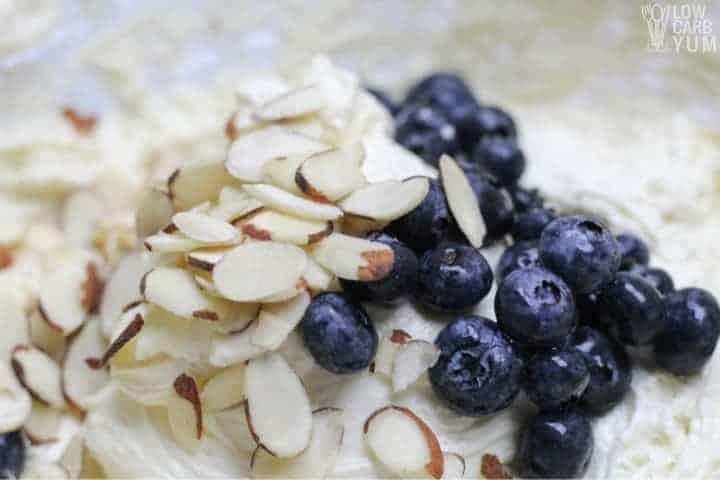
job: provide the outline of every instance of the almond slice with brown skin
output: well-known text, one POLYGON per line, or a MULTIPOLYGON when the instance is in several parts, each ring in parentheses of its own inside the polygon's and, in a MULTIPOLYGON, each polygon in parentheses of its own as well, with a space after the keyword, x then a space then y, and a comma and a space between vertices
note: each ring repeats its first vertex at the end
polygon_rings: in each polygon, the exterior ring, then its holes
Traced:
POLYGON ((309 156, 307 155, 298 155, 294 156, 289 156, 274 158, 266 162, 264 166, 262 175, 263 181, 293 194, 298 195, 302 195, 303 193, 296 183, 296 176, 298 169, 309 156))
POLYGON ((464 457, 456 453, 445 452, 444 455, 444 472, 442 478, 449 480, 456 480, 464 477, 466 469, 466 462, 464 457))
POLYGON ((257 443, 273 456, 282 457, 295 457, 309 445, 312 429, 312 413, 308 396, 300 380, 281 355, 273 352, 269 352, 260 357, 249 360, 246 372, 246 412, 250 429, 257 443))
POLYGON ((139 239, 143 239, 162 230, 170 224, 173 213, 173 208, 172 201, 168 193, 158 188, 150 188, 141 194, 135 213, 135 218, 136 232, 139 239))
POLYGON ((442 185, 446 195, 449 208, 460 229, 473 247, 480 248, 483 244, 487 229, 481 213, 477 198, 467 178, 462 170, 451 157, 444 155, 439 160, 442 185))
POLYGON ((495 454, 482 454, 481 465, 480 471, 482 478, 489 480, 499 480, 510 479, 513 477, 508 474, 503 464, 495 454))
POLYGON ((146 272, 150 269, 143 253, 130 253, 121 259, 106 282, 100 303, 99 312, 101 320, 103 333, 106 337, 110 336, 122 313, 123 308, 132 302, 139 299, 139 287, 140 281, 146 272))
POLYGON ((166 405, 168 400, 174 389, 173 385, 176 378, 186 370, 186 364, 167 357, 159 357, 145 362, 137 362, 132 365, 119 368, 113 367, 110 372, 114 383, 121 391, 139 403, 148 406, 157 406, 166 405))
POLYGON ((305 245, 319 241, 333 232, 334 226, 332 222, 328 221, 311 220, 295 217, 269 209, 265 209, 237 223, 237 227, 247 236, 256 240, 266 241, 268 240, 291 243, 297 245, 305 245))
POLYGON ((203 410, 196 380, 191 376, 183 373, 174 380, 172 391, 167 401, 168 422, 175 438, 183 447, 189 450, 196 450, 199 446, 204 432, 203 419, 203 410))
MULTIPOLYGON (((124 313, 121 319, 116 326, 109 345, 102 355, 97 357, 93 356, 88 357, 84 360, 91 369, 100 369, 105 367, 116 355, 122 351, 124 347, 134 341, 144 325, 144 306, 141 305, 136 308, 131 309, 124 313)), ((134 353, 132 357, 134 360, 134 353)))
POLYGON ((0 431, 5 432, 16 430, 24 424, 31 413, 32 403, 31 396, 23 387, 16 376, 12 371, 8 362, 0 362, 0 431))
POLYGON ((364 151, 361 144, 357 143, 346 147, 330 150, 312 155, 305 160, 296 172, 295 181, 300 190, 312 199, 322 202, 334 202, 350 194, 366 181, 362 171, 362 166, 364 155, 364 151))
POLYGON ((168 179, 168 189, 175 211, 183 211, 207 201, 215 201, 223 187, 237 183, 235 179, 226 171, 222 162, 202 160, 189 163, 176 170, 168 179))
POLYGON ((43 317, 39 310, 35 308, 28 316, 27 324, 30 334, 30 343, 46 353, 57 362, 61 362, 66 352, 69 337, 64 337, 58 330, 53 328, 43 317))
POLYGON ((210 209, 209 214, 212 216, 231 223, 252 213, 261 209, 263 205, 260 201, 246 193, 241 188, 228 186, 223 188, 220 192, 218 199, 217 205, 210 209))
POLYGON ((61 415, 60 411, 36 400, 32 402, 32 411, 25 424, 23 430, 30 441, 31 445, 39 445, 58 441, 58 433, 61 415))
POLYGON ((374 231, 383 230, 388 225, 388 221, 372 219, 347 213, 345 213, 342 220, 342 232, 349 235, 358 236, 364 236, 369 233, 374 231))
POLYGON ((101 332, 100 323, 97 318, 91 318, 82 329, 71 341, 64 360, 62 373, 63 389, 66 399, 74 406, 85 411, 97 404, 102 397, 110 380, 109 373, 104 369, 91 369, 85 360, 90 357, 99 357, 105 352, 106 344, 101 332))
POLYGON ((66 405, 61 386, 61 373, 60 368, 56 362, 44 352, 34 347, 27 345, 20 345, 14 348, 11 358, 11 365, 19 381, 35 398, 56 409, 63 409, 66 405))
POLYGON ((68 336, 77 330, 84 322, 88 312, 86 297, 86 282, 90 281, 89 275, 91 275, 87 262, 68 262, 64 263, 58 268, 43 279, 40 289, 39 309, 46 322, 63 336, 68 336))
POLYGON ((10 298, 2 297, 0 300, 0 324, 3 334, 0 338, 0 358, 8 359, 14 347, 19 344, 25 344, 30 342, 30 333, 28 319, 24 310, 19 306, 17 302, 10 298))
POLYGON ((291 90, 276 97, 260 105, 256 110, 255 116, 260 119, 266 121, 274 121, 288 119, 313 113, 322 109, 326 103, 324 92, 319 85, 309 85, 291 90))
POLYGON ((208 433, 223 440, 248 458, 250 457, 257 447, 257 443, 254 440, 248 426, 244 402, 243 404, 216 412, 211 412, 205 417, 208 433))
POLYGON ((404 390, 412 385, 436 363, 440 353, 439 349, 432 343, 422 340, 412 340, 400 346, 397 351, 393 362, 392 379, 393 391, 396 393, 404 390))
POLYGON ((397 181, 389 181, 367 185, 358 189, 339 202, 339 206, 347 213, 381 221, 391 221, 403 216, 413 210, 423 201, 429 190, 429 182, 427 178, 421 177, 415 177, 401 182, 397 181))
POLYGON ((363 166, 363 171, 368 181, 372 183, 381 182, 389 180, 400 180, 414 176, 424 176, 436 179, 437 174, 434 168, 430 166, 414 154, 397 143, 389 136, 382 132, 373 132, 372 134, 362 136, 362 142, 365 152, 365 160, 363 166))
POLYGON ((214 267, 228 251, 229 251, 234 247, 213 247, 215 248, 200 249, 189 252, 186 256, 186 261, 188 266, 202 270, 210 273, 214 267))
POLYGON ((386 245, 379 243, 338 233, 334 233, 312 246, 311 254, 317 262, 340 278, 351 280, 373 281, 382 279, 391 271, 394 259, 394 254, 392 249, 386 245))
POLYGON ((239 302, 253 302, 297 287, 305 270, 307 262, 307 256, 303 250, 296 246, 288 244, 269 241, 245 243, 236 247, 225 255, 221 261, 217 263, 212 273, 213 277, 213 283, 224 297, 239 302))
POLYGON ((203 387, 200 397, 204 409, 209 412, 214 412, 241 405, 245 398, 245 364, 239 364, 219 371, 208 380, 203 387))
POLYGON ((315 201, 286 192, 286 191, 268 184, 252 184, 243 187, 246 192, 267 206, 290 215, 296 216, 313 220, 324 220, 326 221, 339 219, 343 214, 342 210, 335 206, 315 201))
POLYGON ((239 243, 241 236, 237 230, 231 224, 220 219, 209 215, 190 211, 176 213, 172 218, 173 225, 177 227, 180 232, 188 238, 202 243, 211 244, 222 244, 239 243))
POLYGON ((232 334, 241 332, 247 329, 258 316, 262 304, 253 302, 245 303, 241 303, 238 302, 234 303, 232 313, 211 324, 215 331, 226 334, 232 334))
POLYGON ((161 232, 145 238, 143 243, 145 248, 149 251, 155 253, 185 253, 195 249, 207 247, 208 245, 198 241, 177 233, 170 234, 161 232))
POLYGON ((437 438, 435 434, 427 424, 408 408, 397 406, 388 406, 375 411, 366 421, 363 430, 366 443, 377 459, 395 474, 403 478, 417 478, 426 474, 437 479, 442 477, 444 470, 444 457, 437 438))
POLYGON ((263 347, 257 346, 251 342, 254 330, 258 326, 255 321, 244 330, 237 333, 229 334, 217 334, 212 338, 209 358, 209 362, 212 366, 220 368, 226 367, 250 360, 263 354, 268 350, 263 347))
POLYGON ((145 323, 142 330, 138 335, 135 347, 135 359, 140 361, 149 359, 159 355, 165 354, 178 360, 183 360, 194 365, 203 365, 207 363, 214 326, 209 322, 201 320, 181 318, 161 308, 150 306, 145 317, 145 323))
POLYGON ((308 288, 316 292, 320 292, 325 291, 330 288, 335 277, 327 270, 316 262, 313 258, 309 256, 308 259, 306 268, 303 277, 307 284, 308 288))
POLYGON ((404 330, 398 329, 394 329, 382 338, 379 344, 372 369, 372 373, 383 375, 389 379, 392 379, 394 360, 399 348, 410 340, 412 336, 404 330))
POLYGON ((258 316, 256 328, 252 332, 251 342, 256 345, 264 348, 268 350, 274 350, 278 348, 301 321, 306 309, 310 303, 310 295, 306 290, 290 300, 283 302, 263 305, 258 316))

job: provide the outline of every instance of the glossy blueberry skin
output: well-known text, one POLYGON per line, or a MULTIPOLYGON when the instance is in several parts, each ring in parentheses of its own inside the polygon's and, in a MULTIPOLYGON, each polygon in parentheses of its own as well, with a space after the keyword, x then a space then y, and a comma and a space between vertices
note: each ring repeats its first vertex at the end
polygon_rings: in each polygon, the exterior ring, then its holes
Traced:
POLYGON ((714 296, 705 290, 697 288, 687 288, 668 294, 664 299, 666 329, 655 339, 654 348, 656 360, 659 366, 677 375, 690 375, 700 372, 714 352, 720 333, 720 308, 714 296))
POLYGON ((525 169, 526 163, 525 156, 514 138, 508 138, 497 136, 490 136, 480 140, 475 146, 472 152, 472 161, 476 166, 494 176, 498 181, 504 185, 512 185, 521 177, 525 169))
POLYGON ((597 290, 612 279, 620 267, 620 257, 619 246, 607 227, 597 221, 582 215, 559 217, 546 226, 540 238, 540 253, 543 264, 564 279, 576 294, 585 294, 597 290))
POLYGON ((449 211, 445 195, 439 181, 435 179, 430 179, 428 193, 419 206, 409 213, 393 222, 386 228, 387 232, 394 236, 417 253, 420 254, 449 238, 456 227, 449 211))
POLYGON ((439 157, 443 154, 455 155, 460 149, 456 129, 444 115, 441 111, 422 104, 405 104, 395 117, 396 128, 395 139, 399 143, 420 157, 428 163, 434 166, 438 165, 439 157))
POLYGON ((25 451, 25 445, 20 430, 0 434, 0 478, 20 478, 24 469, 26 456, 25 451))
POLYGON ((604 287, 601 294, 601 300, 606 306, 611 322, 610 331, 615 338, 623 344, 637 346, 649 344, 664 329, 665 321, 663 313, 663 304, 661 295, 652 285, 640 277, 627 272, 618 272, 613 280, 604 287))
POLYGON ((515 139, 517 136, 517 130, 516 125, 512 117, 506 111, 494 106, 480 106, 458 126, 462 146, 466 152, 471 153, 477 144, 484 139, 493 137, 507 139, 515 139))
POLYGON ((523 388, 530 399, 541 410, 548 410, 566 407, 576 401, 582 395, 590 380, 590 373, 581 354, 573 350, 544 351, 532 357, 526 365, 523 383, 523 388))
POLYGON ((542 208, 544 205, 544 200, 538 189, 528 189, 517 185, 507 186, 514 206, 517 213, 520 214, 534 208, 542 208))
POLYGON ((544 268, 533 267, 516 270, 508 275, 499 286, 495 299, 495 313, 500 327, 505 334, 523 346, 534 347, 551 347, 564 345, 576 326, 577 314, 573 296, 569 288, 561 278, 544 268))
POLYGON ((391 271, 387 276, 380 280, 368 282, 355 281, 342 279, 340 281, 344 291, 357 301, 364 301, 385 304, 392 304, 412 291, 417 281, 419 266, 418 259, 414 252, 397 239, 383 232, 373 232, 367 236, 367 239, 375 242, 382 243, 391 247, 394 253, 394 261, 391 271))
POLYGON ((444 242, 434 249, 426 252, 420 260, 420 266, 417 286, 414 293, 417 300, 426 307, 432 310, 446 312, 461 311, 473 306, 479 302, 487 295, 491 288, 493 280, 493 274, 491 268, 483 255, 477 250, 469 246, 454 242, 444 242))
POLYGON ((542 412, 530 420, 522 432, 517 456, 521 465, 521 475, 525 478, 580 478, 585 472, 590 462, 594 448, 594 439, 591 424, 583 414, 575 410, 563 411, 542 412))
POLYGON ((520 268, 539 267, 541 266, 538 247, 538 241, 520 241, 513 244, 504 251, 498 262, 496 273, 496 277, 499 282, 512 272, 520 268))
POLYGON ((331 372, 341 374, 354 372, 367 368, 375 356, 378 344, 378 333, 362 306, 354 302, 345 294, 332 292, 319 295, 314 298, 308 307, 301 322, 301 329, 305 345, 320 366, 331 372))
POLYGON ((514 241, 527 240, 534 240, 539 239, 545 227, 558 217, 553 210, 542 208, 534 208, 524 212, 517 216, 511 231, 514 241))
POLYGON ((639 276, 656 288, 663 296, 676 291, 672 277, 664 270, 657 268, 650 267, 646 265, 635 265, 630 269, 630 273, 639 276))
POLYGON ((605 332, 609 330, 611 323, 612 323, 607 309, 607 305, 603 302, 599 292, 592 292, 592 293, 580 295, 575 295, 576 305, 578 312, 578 320, 579 324, 587 325, 605 332))
POLYGON ((618 343, 597 330, 587 326, 579 326, 571 338, 570 348, 582 354, 590 373, 590 381, 578 403, 583 410, 592 415, 601 415, 607 412, 620 403, 630 389, 632 378, 632 368, 630 360, 622 346, 618 343))
POLYGON ((486 415, 499 411, 509 406, 519 391, 523 365, 520 355, 513 345, 505 339, 495 323, 488 319, 473 315, 461 316, 445 327, 439 334, 435 342, 441 352, 438 362, 429 369, 429 377, 435 393, 454 411, 460 415, 475 417, 486 415))
POLYGON ((487 240, 491 241, 498 240, 509 232, 515 220, 514 207, 510 196, 506 189, 496 180, 492 176, 475 171, 468 171, 466 175, 479 203, 482 216, 487 228, 487 240))
POLYGON ((621 259, 620 270, 628 270, 637 265, 647 265, 649 261, 649 250, 645 242, 635 235, 629 234, 621 234, 616 236, 616 238, 620 251, 621 259))
POLYGON ((396 102, 393 101, 388 94, 376 88, 370 87, 365 87, 366 91, 369 93, 382 105, 393 115, 394 115, 398 112, 399 108, 396 102))

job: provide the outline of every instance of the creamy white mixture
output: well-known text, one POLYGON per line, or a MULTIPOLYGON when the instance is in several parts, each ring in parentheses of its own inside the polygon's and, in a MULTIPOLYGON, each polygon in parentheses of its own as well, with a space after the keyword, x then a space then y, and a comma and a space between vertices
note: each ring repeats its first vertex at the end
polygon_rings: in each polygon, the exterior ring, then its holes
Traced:
MULTIPOLYGON (((408 22, 397 32, 390 20, 357 21, 362 8, 343 3, 322 9, 255 7, 239 15, 221 15, 222 9, 135 12, 130 5, 94 9, 82 2, 0 0, 0 18, 14 27, 0 35, 1 86, 7 93, 0 118, 0 242, 11 249, 16 262, 0 274, 8 298, 28 309, 36 299, 41 278, 80 245, 98 246, 111 265, 132 242, 132 212, 138 193, 144 185, 167 175, 174 166, 193 158, 222 158, 227 147, 223 126, 234 106, 233 91, 243 68, 291 64, 317 51, 331 50, 337 60, 354 66, 393 89, 442 64, 465 69, 482 97, 508 106, 518 121, 528 162, 525 183, 540 187, 561 209, 581 209, 604 217, 616 231, 633 231, 650 242, 654 263, 672 273, 679 287, 697 285, 720 294, 719 261, 714 251, 720 231, 720 146, 717 117, 717 88, 710 73, 718 71, 718 57, 652 57, 644 52, 645 26, 639 12, 621 7, 573 22, 568 12, 556 17, 517 3, 497 12, 477 8, 467 12, 450 2, 441 8, 453 32, 407 4, 384 16, 408 22), (62 203, 77 191, 92 191, 101 198, 102 212, 92 223, 102 234, 76 240, 61 222, 62 203), (98 116, 97 126, 90 135, 79 134, 59 112, 66 106, 98 116), (582 44, 603 45, 589 51, 582 44), (299 21, 315 28, 296 28, 299 21), (232 32, 243 31, 238 42, 232 32)), ((620 406, 594 424, 596 448, 588 477, 711 477, 720 475, 720 455, 713 446, 720 438, 720 363, 716 356, 699 377, 682 379, 637 366, 631 392, 620 406)), ((426 383, 394 397, 387 383, 366 373, 340 377, 319 371, 294 337, 283 349, 307 385, 314 406, 337 406, 346 409, 345 439, 334 473, 338 476, 386 476, 362 443, 361 425, 370 412, 390 402, 409 406, 432 426, 445 450, 462 453, 468 461, 467 477, 477 477, 481 454, 495 453, 506 463, 512 459, 517 431, 530 409, 521 398, 512 409, 479 421, 458 417, 439 405, 426 383)), ((94 455, 110 476, 225 477, 247 475, 250 452, 236 452, 210 435, 199 452, 191 455, 173 442, 163 411, 144 410, 120 395, 92 414, 86 427, 94 455)), ((380 333, 401 327, 419 338, 432 339, 444 323, 405 305, 396 309, 369 307, 380 333)), ((31 448, 31 458, 54 460, 55 452, 47 446, 31 448)), ((492 318, 492 293, 477 309, 492 318)), ((500 251, 485 252, 494 263, 500 251)))

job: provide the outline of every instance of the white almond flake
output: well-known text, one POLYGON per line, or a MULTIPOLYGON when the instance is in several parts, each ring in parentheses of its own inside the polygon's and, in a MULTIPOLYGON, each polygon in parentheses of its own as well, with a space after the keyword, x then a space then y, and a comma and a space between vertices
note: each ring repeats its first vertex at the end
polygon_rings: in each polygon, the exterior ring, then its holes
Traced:
POLYGON ((248 457, 252 454, 257 447, 257 445, 253 438, 247 423, 247 417, 245 411, 245 405, 243 404, 223 410, 211 413, 205 417, 208 432, 218 438, 221 438, 231 446, 248 457))
POLYGON ((451 157, 444 155, 439 160, 442 183, 447 199, 449 208, 459 227, 473 247, 478 248, 482 247, 487 230, 480 209, 477 198, 467 178, 462 170, 451 157))
POLYGON ((186 255, 186 261, 188 266, 202 270, 207 272, 211 272, 215 265, 221 260, 225 253, 226 253, 232 249, 232 247, 216 247, 214 248, 201 249, 190 252, 186 255))
POLYGON ((312 199, 323 202, 334 202, 350 194, 366 181, 362 169, 364 154, 363 146, 359 143, 342 148, 321 152, 311 156, 299 167, 295 176, 295 181, 300 190, 312 199))
POLYGON ((238 100, 241 104, 259 105, 268 101, 290 90, 290 87, 286 80, 273 73, 257 73, 252 75, 246 76, 240 79, 236 87, 236 93, 238 100))
POLYGON ((262 208, 262 203, 258 200, 237 187, 224 187, 220 192, 217 205, 210 210, 209 214, 226 222, 231 223, 262 208))
POLYGON ((246 243, 235 248, 226 254, 213 270, 213 282, 224 297, 239 302, 253 302, 297 287, 307 264, 307 257, 304 251, 297 246, 269 241, 246 243))
POLYGON ((203 387, 200 397, 203 408, 208 412, 215 412, 240 405, 245 398, 245 364, 240 364, 222 370, 217 373, 207 381, 203 387))
POLYGON ((254 114, 254 109, 247 105, 240 105, 236 112, 231 115, 226 125, 225 132, 228 139, 232 141, 242 134, 260 125, 262 122, 257 119, 254 114))
POLYGON ((103 397, 110 379, 108 372, 104 369, 92 369, 85 360, 90 357, 100 357, 106 349, 106 343, 102 335, 99 319, 93 318, 87 322, 80 332, 72 339, 63 363, 63 388, 66 399, 81 410, 87 410, 97 404, 103 397))
POLYGON ((339 206, 347 213, 377 220, 389 221, 394 220, 412 211, 423 201, 429 190, 429 182, 427 178, 415 177, 401 182, 393 180, 379 183, 371 184, 356 190, 340 202, 339 206))
POLYGON ((284 190, 297 195, 302 195, 303 193, 296 183, 296 176, 298 169, 309 156, 307 155, 292 156, 273 158, 264 164, 262 177, 263 181, 284 190))
POLYGON ((105 367, 108 363, 112 361, 113 366, 123 366, 129 364, 134 363, 134 347, 137 340, 137 336, 144 326, 144 317, 146 314, 146 304, 141 303, 128 308, 121 316, 110 336, 110 341, 108 346, 104 353, 100 356, 90 356, 85 359, 88 366, 93 369, 100 369, 105 367))
POLYGON ((175 438, 183 447, 189 450, 195 450, 199 447, 204 433, 202 404, 199 396, 197 383, 193 377, 183 373, 176 378, 173 383, 173 388, 167 401, 168 422, 175 438))
POLYGON ((251 466, 252 478, 310 478, 323 479, 331 476, 341 447, 344 433, 343 410, 332 408, 324 408, 313 412, 313 425, 312 434, 309 445, 304 451, 294 458, 278 458, 270 454, 261 447, 257 448, 251 460, 251 466))
POLYGON ((253 321, 257 318, 261 305, 253 302, 243 303, 235 302, 233 305, 232 313, 211 324, 215 331, 226 334, 232 334, 241 332, 247 329, 253 321))
POLYGON ((329 147, 324 143, 278 126, 269 126, 262 129, 252 131, 238 137, 231 145, 225 164, 225 168, 233 177, 246 182, 260 182, 262 178, 263 168, 266 162, 274 158, 298 155, 306 155, 325 150, 329 147))
POLYGON ((308 257, 305 271, 303 277, 307 284, 308 288, 316 292, 320 292, 328 290, 332 283, 334 276, 323 267, 318 264, 312 257, 308 257))
POLYGON ((90 191, 81 191, 72 195, 64 204, 61 218, 61 222, 65 236, 68 242, 74 246, 81 247, 87 247, 91 246, 94 237, 100 221, 104 219, 107 215, 106 206, 100 196, 90 191))
POLYGON ((256 112, 256 116, 263 120, 272 121, 288 119, 305 115, 319 111, 325 106, 325 98, 322 90, 317 84, 304 87, 298 88, 282 94, 266 102, 259 106, 256 112))
POLYGON ((267 206, 288 214, 314 220, 336 220, 343 216, 343 212, 338 207, 304 198, 294 195, 274 186, 265 184, 255 184, 253 185, 246 185, 243 187, 245 191, 267 206))
POLYGON ((264 241, 268 240, 291 243, 298 245, 306 245, 310 243, 314 243, 331 234, 334 227, 332 222, 305 219, 292 216, 269 209, 265 209, 236 224, 246 237, 264 241))
POLYGON ((244 330, 237 333, 229 334, 217 334, 212 338, 209 359, 209 363, 215 367, 222 368, 244 362, 261 355, 268 350, 253 344, 251 340, 257 324, 254 322, 244 330))
POLYGON ((367 445, 377 459, 399 477, 404 478, 418 478, 428 475, 437 479, 442 477, 444 470, 444 458, 437 437, 427 424, 410 410, 404 407, 394 406, 387 406, 373 413, 366 421, 364 427, 364 436, 367 445))
POLYGON ((61 386, 61 373, 58 364, 44 352, 34 347, 26 345, 20 345, 15 348, 12 354, 11 363, 16 376, 22 385, 35 397, 53 408, 63 409, 66 405, 61 386))
POLYGON ((36 461, 34 462, 29 462, 29 464, 23 473, 23 478, 48 480, 63 479, 67 479, 71 478, 69 474, 62 465, 55 463, 41 463, 36 461))
POLYGON ((31 412, 32 402, 30 394, 25 390, 11 370, 8 362, 0 362, 0 433, 12 431, 17 429, 24 424, 31 412))
POLYGON ((394 329, 386 335, 380 340, 377 352, 374 360, 372 372, 376 374, 383 375, 389 379, 392 379, 394 362, 396 354, 400 347, 406 343, 412 338, 410 334, 403 330, 399 329, 394 329))
POLYGON ((401 146, 383 132, 379 132, 365 137, 361 140, 365 151, 365 160, 363 166, 363 171, 368 181, 373 183, 391 180, 402 180, 409 177, 422 176, 433 178, 437 178, 437 171, 414 154, 401 146))
POLYGON ((159 358, 140 363, 130 367, 116 368, 111 369, 111 375, 116 386, 124 393, 140 403, 148 406, 165 405, 172 392, 175 379, 185 371, 185 364, 169 358, 159 358))
POLYGON ((222 244, 239 242, 241 239, 239 232, 230 224, 222 220, 212 216, 188 211, 175 214, 172 219, 172 223, 177 227, 182 234, 191 239, 202 243, 217 244, 222 244))
POLYGON ((103 334, 107 337, 111 334, 121 315, 124 308, 132 302, 140 298, 139 285, 142 278, 149 269, 144 253, 131 253, 124 257, 117 265, 105 285, 99 309, 103 334))
POLYGON ((4 295, 0 300, 0 327, 3 333, 0 337, 0 358, 7 359, 16 345, 29 343, 30 339, 30 333, 25 311, 12 299, 4 295))
POLYGON ((211 278, 209 278, 203 274, 199 273, 194 274, 194 279, 202 292, 210 296, 222 298, 222 296, 213 283, 211 278))
POLYGON ((82 434, 79 432, 74 434, 65 446, 65 449, 60 460, 60 464, 68 473, 70 478, 79 478, 83 467, 84 453, 84 440, 82 434))
POLYGON ((172 201, 169 194, 157 188, 150 188, 141 194, 135 213, 136 234, 140 240, 146 237, 156 233, 165 228, 170 224, 173 213, 173 208, 172 201))
POLYGON ((37 445, 55 442, 58 440, 58 434, 60 426, 61 415, 60 411, 36 400, 32 402, 32 411, 25 424, 23 430, 32 445, 37 445))
POLYGON ((446 453, 444 455, 444 470, 442 478, 449 480, 456 480, 464 477, 466 467, 466 463, 464 457, 456 453, 446 453))
POLYGON ((385 221, 372 219, 347 213, 344 214, 342 221, 342 232, 349 235, 360 236, 364 236, 370 232, 382 230, 386 227, 389 222, 385 221))
POLYGON ((258 316, 256 328, 252 332, 251 342, 256 345, 264 348, 268 350, 274 350, 278 348, 301 321, 306 309, 310 303, 310 296, 308 292, 303 292, 292 299, 285 302, 269 304, 263 305, 258 316))
POLYGON ((421 340, 412 340, 400 346, 395 356, 393 364, 392 377, 393 391, 397 393, 406 389, 416 382, 431 367, 436 363, 440 353, 438 348, 434 344, 421 340))
POLYGON ((391 271, 394 260, 394 254, 392 249, 384 244, 337 233, 333 233, 313 246, 310 253, 318 263, 341 278, 352 280, 371 281, 382 279, 391 271))
POLYGON ((207 201, 215 201, 223 187, 236 184, 236 180, 227 173, 222 162, 203 160, 184 165, 173 173, 168 180, 168 190, 176 211, 183 211, 207 201))
POLYGON ((309 445, 312 429, 312 413, 308 396, 300 380, 281 355, 272 352, 250 360, 246 370, 246 411, 251 432, 257 443, 274 456, 281 457, 293 457, 303 451, 309 445))
POLYGON ((202 242, 197 241, 176 233, 170 234, 161 232, 145 238, 144 245, 147 250, 154 253, 185 253, 195 249, 208 247, 208 245, 202 242))
POLYGON ((64 263, 44 278, 40 287, 40 293, 39 308, 44 318, 50 326, 64 336, 68 336, 78 329, 84 322, 88 312, 84 304, 86 283, 89 279, 89 264, 84 262, 68 262, 64 263))
POLYGON ((215 327, 209 322, 198 319, 187 319, 179 317, 165 310, 155 307, 150 307, 145 317, 145 322, 141 332, 139 333, 135 347, 135 359, 140 361, 149 359, 161 354, 165 354, 179 360, 184 360, 193 365, 199 366, 207 364, 207 360, 210 350, 211 337, 215 327))
POLYGON ((67 346, 67 338, 63 336, 59 331, 50 326, 40 313, 38 309, 34 309, 28 316, 27 324, 30 334, 30 343, 43 351, 56 361, 60 362, 65 354, 67 346))

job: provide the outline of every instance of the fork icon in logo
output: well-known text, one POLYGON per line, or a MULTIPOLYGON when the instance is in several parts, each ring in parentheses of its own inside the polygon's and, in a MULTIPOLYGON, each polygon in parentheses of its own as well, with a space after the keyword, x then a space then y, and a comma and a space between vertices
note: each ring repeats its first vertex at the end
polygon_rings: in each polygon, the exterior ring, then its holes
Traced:
POLYGON ((662 6, 656 2, 652 2, 642 7, 642 14, 648 25, 650 40, 648 47, 649 50, 657 52, 663 52, 667 50, 665 46, 665 35, 671 11, 670 6, 662 6))

